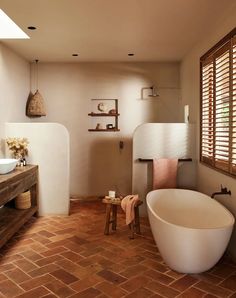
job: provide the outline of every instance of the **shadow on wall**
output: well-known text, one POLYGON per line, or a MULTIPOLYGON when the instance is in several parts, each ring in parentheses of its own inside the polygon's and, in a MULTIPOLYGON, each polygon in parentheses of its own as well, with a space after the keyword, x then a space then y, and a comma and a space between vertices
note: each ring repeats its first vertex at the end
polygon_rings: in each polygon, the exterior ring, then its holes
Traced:
POLYGON ((132 138, 121 138, 124 143, 124 148, 120 150, 119 146, 120 138, 103 138, 105 139, 95 140, 91 145, 88 168, 89 168, 88 175, 88 183, 91 196, 102 196, 107 195, 109 190, 114 190, 121 195, 125 195, 131 193, 132 169, 132 138))
POLYGON ((5 155, 5 140, 4 139, 0 139, 0 158, 4 157, 5 155))

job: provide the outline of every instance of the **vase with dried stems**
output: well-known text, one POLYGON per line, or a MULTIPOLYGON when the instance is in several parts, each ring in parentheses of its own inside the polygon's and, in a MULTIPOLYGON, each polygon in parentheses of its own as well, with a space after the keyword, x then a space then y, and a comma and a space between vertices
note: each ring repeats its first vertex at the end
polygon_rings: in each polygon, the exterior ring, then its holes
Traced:
POLYGON ((28 155, 28 149, 27 147, 29 143, 27 138, 7 138, 6 141, 7 145, 12 154, 12 157, 19 160, 19 165, 26 165, 25 157, 28 155))

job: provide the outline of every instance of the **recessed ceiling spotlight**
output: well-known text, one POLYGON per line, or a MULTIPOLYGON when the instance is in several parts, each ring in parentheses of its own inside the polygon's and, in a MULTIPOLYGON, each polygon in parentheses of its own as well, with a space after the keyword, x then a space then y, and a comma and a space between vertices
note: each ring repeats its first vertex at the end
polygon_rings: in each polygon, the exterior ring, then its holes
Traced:
POLYGON ((30 30, 36 30, 36 27, 34 26, 28 26, 27 28, 30 30))
POLYGON ((79 55, 77 53, 73 53, 75 54, 73 54, 71 55, 75 57, 79 55))
POLYGON ((134 56, 134 53, 128 53, 128 56, 134 56))

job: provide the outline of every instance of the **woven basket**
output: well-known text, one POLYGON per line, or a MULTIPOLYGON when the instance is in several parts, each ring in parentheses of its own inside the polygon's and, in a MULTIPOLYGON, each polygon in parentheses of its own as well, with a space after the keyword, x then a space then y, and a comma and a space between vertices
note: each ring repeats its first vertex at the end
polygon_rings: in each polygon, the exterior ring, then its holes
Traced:
POLYGON ((15 198, 15 208, 18 209, 27 209, 31 207, 31 198, 30 191, 28 191, 23 193, 22 193, 15 198))
POLYGON ((42 96, 39 92, 38 89, 33 96, 29 97, 27 104, 27 108, 26 112, 27 116, 31 117, 42 116, 46 116, 46 111, 44 101, 42 96))

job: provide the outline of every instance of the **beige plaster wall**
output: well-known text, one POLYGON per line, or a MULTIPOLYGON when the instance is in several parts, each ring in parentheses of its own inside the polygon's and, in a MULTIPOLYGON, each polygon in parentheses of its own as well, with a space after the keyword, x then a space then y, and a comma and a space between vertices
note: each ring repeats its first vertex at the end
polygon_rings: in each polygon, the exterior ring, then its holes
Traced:
MULTIPOLYGON (((110 189, 119 189, 122 194, 131 193, 132 157, 132 135, 134 130, 139 124, 147 122, 183 122, 183 110, 180 98, 179 81, 179 63, 75 63, 71 64, 53 63, 41 63, 39 67, 39 89, 45 100, 47 108, 47 116, 36 121, 58 122, 64 125, 68 129, 70 136, 71 176, 71 195, 88 196, 104 195, 110 189), (96 126, 88 114, 91 110, 91 98, 118 98, 120 115, 119 120, 120 132, 112 133, 88 132, 88 128, 96 126), (154 84, 158 87, 160 96, 156 98, 148 98, 146 91, 144 95, 145 99, 141 99, 141 89, 154 84), (124 141, 124 150, 119 150, 119 141, 124 141)), ((98 118, 96 122, 102 122, 98 118)))
POLYGON ((25 114, 25 107, 27 99, 29 93, 30 79, 30 66, 28 62, 27 62, 1 43, 0 44, 0 138, 1 142, 0 149, 0 156, 4 156, 4 146, 2 140, 5 136, 5 122, 18 121, 29 121, 25 114))
MULTIPOLYGON (((190 108, 190 122, 196 123, 197 135, 197 155, 199 160, 199 123, 200 101, 200 75, 199 60, 201 56, 236 26, 236 3, 234 3, 233 7, 218 20, 218 26, 212 31, 206 33, 201 42, 199 42, 191 52, 186 56, 181 65, 181 87, 183 104, 189 104, 190 108)), ((213 170, 199 163, 198 164, 198 189, 206 194, 210 194, 220 189, 220 183, 232 191, 232 196, 218 197, 217 199, 230 209, 232 213, 236 216, 236 180, 213 170)), ((236 229, 234 231, 230 247, 230 251, 236 260, 236 229)))

